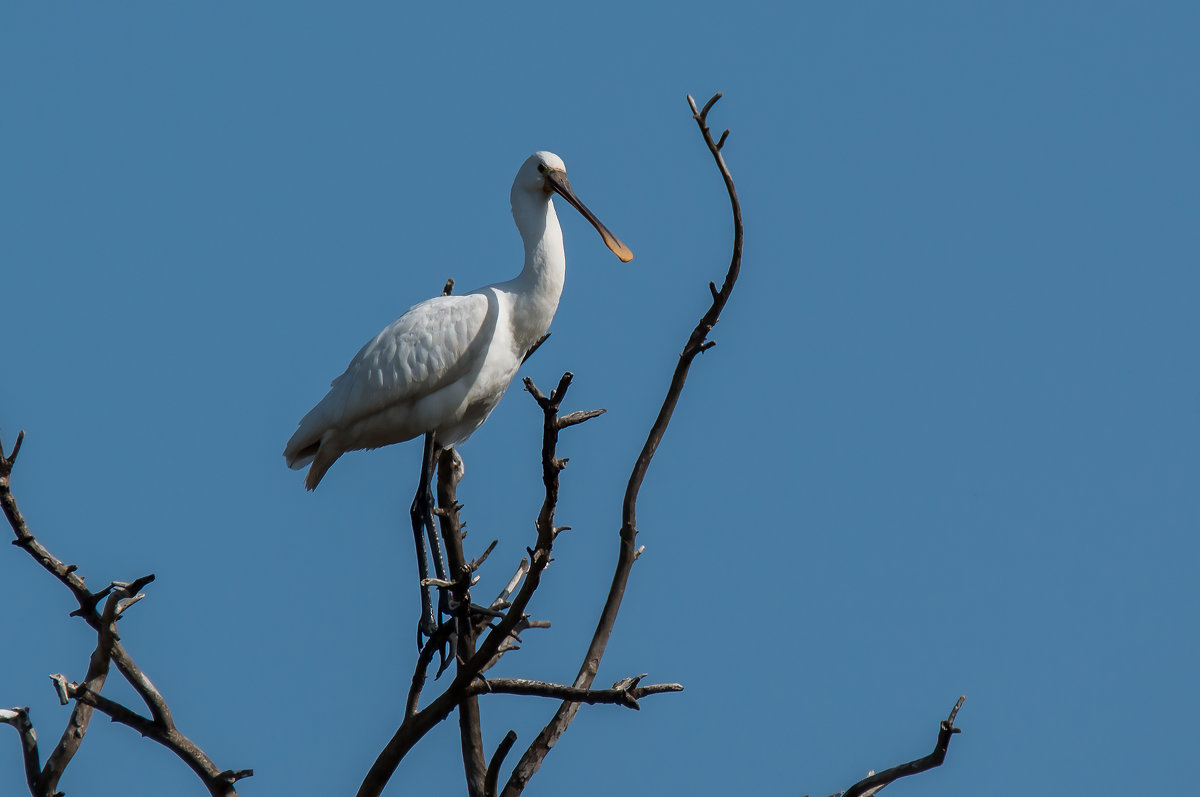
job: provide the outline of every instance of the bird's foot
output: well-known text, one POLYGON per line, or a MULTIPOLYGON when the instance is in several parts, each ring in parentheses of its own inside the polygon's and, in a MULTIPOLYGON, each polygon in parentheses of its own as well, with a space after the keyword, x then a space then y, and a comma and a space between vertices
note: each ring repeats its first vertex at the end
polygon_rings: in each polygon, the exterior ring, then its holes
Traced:
POLYGON ((417 649, 419 651, 423 648, 427 640, 433 637, 437 629, 437 624, 433 617, 423 615, 418 622, 416 639, 417 649))
POLYGON ((438 605, 437 610, 440 620, 445 617, 452 616, 457 606, 450 587, 438 587, 438 605))

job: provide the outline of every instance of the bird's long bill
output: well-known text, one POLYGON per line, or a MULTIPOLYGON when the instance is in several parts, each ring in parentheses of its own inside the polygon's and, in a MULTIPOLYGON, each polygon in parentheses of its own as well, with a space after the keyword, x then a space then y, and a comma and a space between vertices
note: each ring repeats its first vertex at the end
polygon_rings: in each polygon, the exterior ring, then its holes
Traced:
POLYGON ((582 202, 575 194, 570 185, 565 172, 554 170, 547 173, 546 178, 547 184, 571 204, 595 227, 610 250, 623 262, 630 262, 633 258, 633 252, 617 238, 608 229, 582 202))

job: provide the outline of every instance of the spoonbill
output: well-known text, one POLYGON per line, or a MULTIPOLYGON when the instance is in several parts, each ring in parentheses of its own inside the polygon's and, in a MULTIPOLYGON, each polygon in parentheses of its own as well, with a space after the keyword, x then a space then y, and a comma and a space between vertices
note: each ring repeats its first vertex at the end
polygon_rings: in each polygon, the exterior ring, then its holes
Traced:
MULTIPOLYGON (((325 396, 302 420, 283 452, 288 467, 298 470, 308 466, 305 487, 313 491, 333 464, 346 452, 380 447, 427 435, 421 482, 412 510, 422 579, 426 575, 424 544, 417 525, 417 514, 428 515, 433 449, 461 444, 488 418, 512 381, 527 352, 548 330, 558 305, 565 278, 566 259, 561 229, 551 198, 557 192, 595 227, 607 247, 624 263, 634 255, 582 202, 570 187, 563 161, 554 153, 539 151, 530 156, 519 169, 510 192, 512 213, 524 245, 524 265, 518 277, 459 295, 443 295, 416 304, 362 347, 325 396)), ((427 633, 431 621, 427 595, 422 591, 427 633)), ((431 521, 427 526, 436 554, 440 554, 431 521)))

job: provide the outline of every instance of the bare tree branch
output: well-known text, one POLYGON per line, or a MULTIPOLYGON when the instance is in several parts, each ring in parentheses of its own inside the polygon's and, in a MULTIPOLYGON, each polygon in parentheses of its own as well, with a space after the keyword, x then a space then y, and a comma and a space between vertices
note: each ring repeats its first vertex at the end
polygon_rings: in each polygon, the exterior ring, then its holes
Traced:
POLYGON ((569 427, 586 421, 605 413, 606 409, 597 409, 588 411, 579 411, 571 413, 558 419, 557 423, 558 429, 564 429, 569 427))
MULTIPOLYGON (((111 585, 97 637, 97 645, 90 657, 88 669, 83 683, 86 690, 98 694, 104 685, 108 673, 112 650, 117 640, 116 626, 117 608, 121 600, 135 593, 154 576, 148 576, 130 585, 111 585)), ((58 784, 67 766, 81 745, 93 712, 93 706, 77 700, 66 728, 59 742, 48 757, 39 781, 39 788, 42 794, 56 794, 58 784)), ((52 676, 60 685, 60 700, 66 697, 60 683, 66 679, 60 675, 52 676)))
POLYGON ((529 560, 523 557, 520 562, 517 570, 501 592, 493 602, 490 608, 497 609, 506 608, 509 604, 508 599, 529 570, 529 560))
MULTIPOLYGON (((0 722, 13 726, 17 731, 21 740, 24 766, 28 787, 33 797, 39 797, 38 783, 41 769, 36 732, 28 715, 29 707, 14 707, 10 709, 0 709, 0 722)), ((0 457, 4 456, 2 450, 0 450, 0 457)))
POLYGON ((643 686, 637 686, 641 676, 635 679, 627 679, 630 683, 617 682, 612 689, 604 690, 583 689, 572 686, 525 679, 507 678, 496 678, 473 682, 469 691, 475 694, 501 694, 524 695, 551 698, 577 703, 622 705, 636 710, 641 708, 637 701, 643 697, 656 694, 683 691, 683 685, 676 683, 654 684, 643 686))
POLYGON ((136 713, 123 705, 92 691, 84 684, 68 682, 65 690, 70 698, 92 707, 108 716, 114 722, 125 725, 169 749, 194 771, 214 797, 236 797, 237 793, 233 786, 236 781, 253 775, 253 769, 236 770, 221 770, 189 739, 173 727, 165 728, 153 720, 136 713))
MULTIPOLYGON (((475 621, 477 638, 486 629, 492 626, 493 617, 504 615, 497 614, 511 607, 509 598, 527 573, 529 568, 529 559, 523 557, 510 581, 486 610, 476 607, 476 617, 475 621)), ((517 622, 507 636, 500 644, 495 655, 482 667, 481 674, 492 668, 506 652, 521 649, 521 633, 530 628, 545 629, 552 627, 549 621, 532 619, 526 612, 517 622)), ((556 532, 570 527, 557 527, 556 532)))
MULTIPOLYGON (((461 669, 475 654, 475 626, 472 620, 469 588, 472 574, 494 547, 495 542, 478 560, 468 563, 465 557, 456 491, 463 472, 462 461, 457 451, 452 448, 442 450, 438 463, 437 514, 447 556, 448 572, 452 579, 451 602, 456 641, 456 658, 461 669)), ((484 755, 480 715, 477 697, 467 689, 458 703, 460 738, 469 797, 484 797, 487 762, 484 755)))
POLYGON ((856 783, 843 793, 841 797, 870 797, 886 786, 900 778, 918 774, 942 765, 945 759, 952 736, 962 730, 954 726, 954 720, 965 699, 965 695, 959 698, 946 720, 940 723, 937 741, 933 752, 926 756, 872 775, 856 783))
MULTIPOLYGON (((717 92, 699 112, 691 95, 687 97, 694 118, 724 181, 731 204, 734 230, 733 253, 722 287, 718 290, 712 287, 712 304, 692 332, 681 354, 661 408, 630 476, 623 503, 618 560, 608 595, 592 639, 574 684, 579 689, 589 689, 597 674, 599 665, 614 627, 632 566, 638 555, 636 544, 636 501, 647 470, 668 425, 685 383, 692 360, 713 344, 706 340, 731 294, 740 270, 742 251, 742 223, 740 206, 731 174, 707 125, 707 115, 722 95, 717 92)), ((567 701, 562 704, 516 765, 503 792, 504 797, 516 797, 540 767, 545 757, 574 719, 580 703, 567 701)))
POLYGON ((540 583, 540 576, 549 562, 557 529, 553 523, 558 495, 558 474, 565 466, 565 460, 558 459, 555 454, 560 428, 558 422, 558 410, 574 375, 567 371, 562 377, 557 387, 548 397, 544 396, 532 381, 526 377, 524 384, 543 410, 543 435, 542 460, 545 495, 535 526, 537 533, 536 547, 531 552, 529 569, 521 586, 508 609, 480 645, 471 663, 475 676, 489 665, 503 644, 507 642, 517 627, 527 619, 523 611, 540 583))
POLYGON ((432 636, 426 641, 419 654, 406 704, 405 717, 411 717, 417 713, 419 706, 419 699, 427 677, 427 671, 435 653, 440 650, 454 632, 454 620, 448 620, 441 624, 432 636))
POLYGON ((70 614, 83 618, 98 634, 98 642, 83 683, 70 683, 63 675, 54 677, 61 693, 76 701, 67 730, 39 774, 37 797, 51 797, 64 770, 81 742, 94 708, 116 721, 127 725, 170 749, 196 773, 214 797, 237 797, 232 785, 237 780, 251 775, 253 770, 219 770, 202 750, 176 728, 165 700, 150 680, 136 665, 117 637, 115 623, 120 614, 138 599, 137 591, 155 578, 152 574, 127 584, 116 582, 97 593, 90 592, 74 565, 67 565, 48 551, 32 534, 11 491, 11 473, 24 436, 22 431, 12 453, 6 456, 0 443, 0 505, 16 537, 13 543, 24 550, 71 591, 80 607, 70 614), (107 674, 110 661, 132 686, 150 710, 151 718, 146 718, 100 695, 99 691, 107 674), (106 596, 108 600, 103 615, 95 608, 106 596))

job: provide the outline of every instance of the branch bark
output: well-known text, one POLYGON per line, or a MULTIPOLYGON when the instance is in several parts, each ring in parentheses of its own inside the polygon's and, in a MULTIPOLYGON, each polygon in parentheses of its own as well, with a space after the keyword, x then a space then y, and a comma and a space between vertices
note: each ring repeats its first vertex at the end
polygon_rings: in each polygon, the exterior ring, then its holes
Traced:
MULTIPOLYGON (((636 504, 642 482, 670 421, 683 389, 692 360, 715 343, 706 339, 716 323, 731 294, 740 271, 743 233, 740 205, 731 175, 721 153, 728 131, 718 141, 714 140, 707 124, 708 113, 722 95, 717 92, 700 111, 691 96, 687 97, 694 119, 723 179, 731 204, 734 240, 731 261, 720 290, 710 281, 712 303, 690 335, 681 354, 662 405, 633 468, 624 497, 617 564, 608 595, 591 642, 574 683, 575 688, 588 690, 598 673, 599 665, 614 627, 632 566, 638 555, 636 544, 636 504)), ((516 764, 503 791, 503 797, 515 797, 520 794, 574 718, 579 708, 579 702, 565 701, 516 764)))

